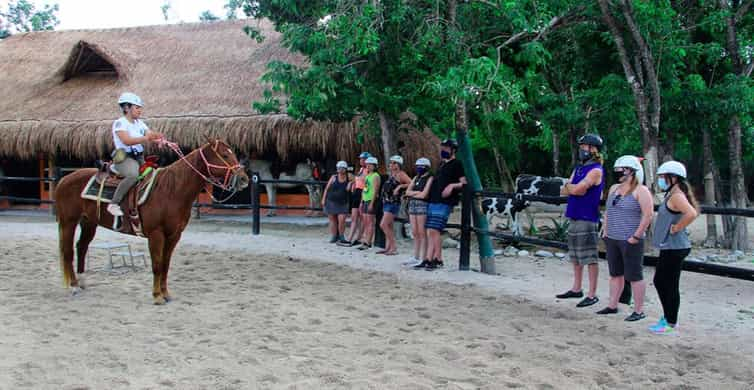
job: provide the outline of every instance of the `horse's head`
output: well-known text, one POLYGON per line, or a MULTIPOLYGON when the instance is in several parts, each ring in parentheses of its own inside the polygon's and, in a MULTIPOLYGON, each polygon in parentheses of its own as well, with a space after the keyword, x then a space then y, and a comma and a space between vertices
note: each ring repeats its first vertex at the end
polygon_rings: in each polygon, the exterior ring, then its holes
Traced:
POLYGON ((218 140, 214 140, 204 145, 200 148, 199 153, 206 167, 208 175, 214 180, 216 185, 227 191, 239 191, 247 187, 249 183, 249 179, 244 168, 239 162, 238 158, 231 149, 225 142, 218 140))

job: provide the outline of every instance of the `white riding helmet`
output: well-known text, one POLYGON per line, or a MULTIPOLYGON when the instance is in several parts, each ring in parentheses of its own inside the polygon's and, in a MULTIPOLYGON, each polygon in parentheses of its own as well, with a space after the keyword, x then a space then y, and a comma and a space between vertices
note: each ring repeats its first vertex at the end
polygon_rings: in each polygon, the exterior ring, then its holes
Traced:
POLYGON ((124 104, 125 103, 129 103, 136 106, 143 107, 144 105, 142 99, 137 95, 133 93, 128 92, 124 92, 126 93, 121 94, 118 100, 118 105, 124 104))
POLYGON ((620 157, 616 160, 614 164, 614 168, 629 168, 635 171, 639 184, 643 184, 644 180, 644 173, 643 168, 640 161, 637 157, 630 155, 625 155, 620 157))
POLYGON ((402 157, 398 155, 393 155, 395 156, 390 157, 390 162, 395 162, 402 166, 404 162, 403 158, 402 157))
POLYGON ((431 167, 431 161, 427 158, 424 157, 417 159, 415 165, 418 166, 422 166, 431 167))
POLYGON ((687 176, 686 168, 682 163, 675 161, 669 161, 662 164, 658 169, 657 173, 658 175, 669 174, 675 175, 681 177, 685 179, 687 176))
POLYGON ((347 162, 340 160, 342 161, 338 161, 336 165, 336 169, 347 169, 348 167, 348 166, 347 162))
POLYGON ((371 156, 367 158, 365 162, 367 164, 372 164, 376 166, 378 165, 378 159, 375 157, 371 156))

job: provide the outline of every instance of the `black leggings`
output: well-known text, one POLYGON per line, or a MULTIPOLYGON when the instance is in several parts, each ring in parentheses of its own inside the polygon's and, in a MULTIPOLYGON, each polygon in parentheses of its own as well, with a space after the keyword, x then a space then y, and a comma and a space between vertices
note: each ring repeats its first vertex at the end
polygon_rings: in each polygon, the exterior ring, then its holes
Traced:
POLYGON ((674 249, 672 250, 661 250, 653 281, 663 308, 665 318, 668 323, 673 324, 677 323, 680 301, 679 284, 683 261, 690 252, 690 249, 674 249))

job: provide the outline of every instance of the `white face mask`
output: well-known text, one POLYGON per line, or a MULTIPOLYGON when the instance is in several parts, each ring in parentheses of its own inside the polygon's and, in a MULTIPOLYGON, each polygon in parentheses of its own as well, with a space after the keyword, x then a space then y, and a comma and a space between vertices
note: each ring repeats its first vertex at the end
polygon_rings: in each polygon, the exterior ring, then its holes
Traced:
POLYGON ((663 191, 668 191, 669 187, 670 189, 670 184, 666 181, 664 177, 659 177, 657 183, 658 187, 663 191))

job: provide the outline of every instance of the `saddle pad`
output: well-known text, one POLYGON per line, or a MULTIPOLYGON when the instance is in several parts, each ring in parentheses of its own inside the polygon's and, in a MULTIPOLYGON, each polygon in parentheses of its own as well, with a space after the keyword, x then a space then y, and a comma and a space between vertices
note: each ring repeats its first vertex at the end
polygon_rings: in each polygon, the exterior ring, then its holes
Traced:
MULTIPOLYGON (((156 169, 149 176, 143 179, 134 186, 138 189, 139 193, 138 205, 142 205, 147 200, 157 176, 157 174, 160 169, 156 169)), ((100 188, 100 184, 96 179, 96 175, 93 175, 87 183, 81 194, 81 198, 97 201, 100 188)), ((111 203, 116 187, 105 186, 99 199, 100 203, 111 203)))

